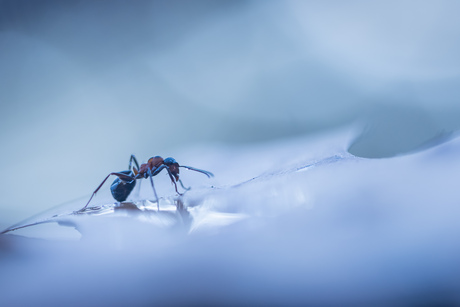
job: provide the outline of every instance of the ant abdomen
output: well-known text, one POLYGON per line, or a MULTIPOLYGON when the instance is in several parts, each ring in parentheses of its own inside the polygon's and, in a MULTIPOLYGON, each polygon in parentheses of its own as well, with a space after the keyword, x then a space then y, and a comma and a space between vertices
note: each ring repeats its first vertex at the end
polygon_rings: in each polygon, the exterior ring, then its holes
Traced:
MULTIPOLYGON (((110 187, 113 198, 119 202, 122 202, 126 200, 134 188, 136 184, 135 180, 130 181, 126 181, 119 178, 116 178, 110 187)), ((119 173, 122 173, 128 175, 132 175, 131 171, 123 171, 119 173)))

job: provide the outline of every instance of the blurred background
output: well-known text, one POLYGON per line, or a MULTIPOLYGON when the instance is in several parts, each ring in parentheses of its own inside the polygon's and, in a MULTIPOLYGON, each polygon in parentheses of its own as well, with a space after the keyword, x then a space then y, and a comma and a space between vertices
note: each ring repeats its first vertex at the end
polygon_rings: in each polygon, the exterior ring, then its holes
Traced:
POLYGON ((205 168, 183 154, 186 150, 216 146, 237 146, 275 140, 358 124, 364 132, 349 149, 354 155, 371 158, 380 158, 403 154, 437 137, 446 135, 460 127, 460 25, 458 1, 244 1, 98 1, 0 0, 0 110, 1 174, 0 227, 6 227, 43 210, 82 197, 83 204, 107 173, 125 169, 132 152, 143 161, 154 155, 177 157, 179 163, 205 168))

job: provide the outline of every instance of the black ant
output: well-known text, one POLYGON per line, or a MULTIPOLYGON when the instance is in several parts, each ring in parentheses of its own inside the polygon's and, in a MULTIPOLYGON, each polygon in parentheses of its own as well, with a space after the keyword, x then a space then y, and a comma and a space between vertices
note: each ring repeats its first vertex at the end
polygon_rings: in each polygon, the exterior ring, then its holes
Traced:
POLYGON ((176 192, 180 195, 184 195, 178 192, 176 181, 178 181, 184 190, 188 190, 191 188, 185 188, 182 182, 179 178, 179 168, 182 167, 205 174, 209 178, 215 176, 210 172, 187 166, 181 165, 178 164, 175 159, 170 157, 165 159, 159 156, 151 157, 147 163, 139 164, 135 156, 131 155, 129 163, 129 170, 118 172, 113 172, 108 175, 96 189, 87 203, 80 211, 82 211, 87 207, 94 196, 100 189, 110 176, 114 175, 118 177, 114 181, 111 186, 111 193, 115 200, 122 202, 126 200, 134 188, 136 183, 136 180, 149 178, 158 206, 158 197, 154 185, 152 177, 157 175, 164 169, 166 169, 171 180, 175 187, 176 192), (136 166, 133 166, 133 161, 136 166))

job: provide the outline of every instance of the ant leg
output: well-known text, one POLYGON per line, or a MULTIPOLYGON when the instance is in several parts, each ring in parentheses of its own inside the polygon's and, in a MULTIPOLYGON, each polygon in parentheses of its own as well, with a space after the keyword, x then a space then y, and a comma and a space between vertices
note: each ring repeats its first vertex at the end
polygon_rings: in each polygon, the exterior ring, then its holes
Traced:
POLYGON ((203 170, 187 166, 180 165, 179 167, 183 167, 188 169, 191 170, 205 174, 208 178, 213 177, 214 177, 214 174, 208 171, 203 170))
POLYGON ((151 175, 154 176, 155 176, 160 173, 163 169, 167 168, 168 170, 168 166, 163 164, 164 165, 162 165, 154 170, 152 171, 151 175))
POLYGON ((134 161, 135 166, 136 165, 138 171, 139 167, 139 165, 137 160, 134 154, 132 154, 130 158, 129 164, 129 168, 127 169, 131 170, 132 162, 134 161))
POLYGON ((151 184, 156 200, 157 204, 157 208, 159 212, 159 199, 157 195, 156 191, 154 187, 153 178, 152 172, 150 168, 148 168, 147 173, 148 171, 148 176, 150 179, 151 184))
POLYGON ((170 178, 175 187, 175 191, 181 196, 184 195, 178 191, 176 181, 171 172, 169 168, 170 167, 166 167, 167 170, 170 178))
MULTIPOLYGON (((173 175, 172 174, 168 166, 164 164, 162 165, 153 171, 153 173, 151 173, 151 176, 155 176, 160 173, 163 169, 166 169, 170 178, 171 182, 175 185, 175 189, 178 194, 181 195, 183 195, 178 191, 176 182, 173 175)), ((149 170, 150 172, 150 169, 149 170)))
POLYGON ((178 191, 176 181, 169 168, 167 165, 164 164, 162 165, 156 169, 155 170, 152 174, 152 176, 156 176, 159 173, 164 169, 166 169, 170 178, 171 182, 175 185, 175 190, 179 195, 183 195, 178 191))
POLYGON ((102 182, 96 189, 93 193, 86 205, 81 209, 78 211, 82 211, 87 208, 87 207, 94 196, 100 189, 107 180, 111 175, 114 175, 120 178, 120 179, 129 180, 135 180, 135 178, 131 176, 122 173, 114 172, 106 176, 106 177, 102 182))
POLYGON ((188 190, 187 191, 191 189, 190 187, 186 188, 183 184, 181 180, 180 179, 178 180, 184 190, 188 190))

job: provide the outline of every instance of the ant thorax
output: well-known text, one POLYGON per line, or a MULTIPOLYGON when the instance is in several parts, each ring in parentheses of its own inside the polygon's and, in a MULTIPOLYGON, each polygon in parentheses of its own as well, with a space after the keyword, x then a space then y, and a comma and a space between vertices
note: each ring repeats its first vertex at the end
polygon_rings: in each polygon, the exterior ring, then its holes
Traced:
POLYGON ((150 158, 147 163, 148 163, 150 169, 159 168, 157 167, 161 166, 164 162, 163 158, 159 156, 155 156, 155 157, 150 158))
POLYGON ((142 175, 148 173, 148 169, 153 170, 157 168, 163 164, 163 158, 159 156, 155 156, 155 157, 150 158, 147 163, 145 163, 141 164, 141 165, 138 172, 139 173, 142 175))

